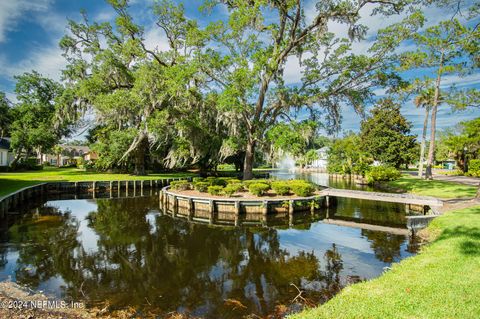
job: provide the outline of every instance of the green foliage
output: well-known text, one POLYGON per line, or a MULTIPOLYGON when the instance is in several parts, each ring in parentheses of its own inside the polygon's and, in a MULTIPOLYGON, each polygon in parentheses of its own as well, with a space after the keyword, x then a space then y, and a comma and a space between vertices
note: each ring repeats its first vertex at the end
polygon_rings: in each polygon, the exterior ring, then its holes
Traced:
POLYGON ((236 193, 243 189, 243 185, 239 183, 235 183, 237 184, 228 184, 228 185, 224 187, 223 191, 225 194, 226 195, 230 197, 231 196, 235 193, 236 193))
POLYGON ((356 134, 351 132, 343 138, 337 139, 333 141, 328 152, 328 159, 327 170, 329 173, 350 174, 354 173, 363 175, 366 169, 373 161, 361 148, 361 142, 360 137, 356 134))
POLYGON ((69 133, 67 125, 59 125, 56 116, 56 99, 63 93, 63 87, 58 83, 50 79, 43 77, 38 73, 34 71, 31 73, 26 73, 15 77, 16 82, 15 92, 19 101, 10 111, 13 121, 9 128, 11 139, 11 145, 17 155, 25 154, 27 156, 35 150, 49 151, 63 136, 69 133))
POLYGON ((251 180, 243 181, 243 184, 248 188, 253 183, 262 183, 270 186, 271 184, 271 180, 265 179, 253 179, 255 180, 251 180))
POLYGON ((171 188, 175 190, 180 190, 182 191, 191 189, 191 183, 185 180, 181 180, 179 181, 172 181, 170 184, 171 188))
POLYGON ((225 178, 209 177, 205 180, 212 186, 221 186, 223 187, 227 185, 227 180, 225 178))
POLYGON ((384 165, 380 165, 382 166, 374 166, 370 167, 366 174, 366 178, 368 183, 371 184, 381 181, 392 181, 398 179, 401 175, 401 174, 398 170, 393 167, 384 165))
POLYGON ((304 197, 312 195, 312 194, 315 190, 315 186, 308 182, 304 180, 292 180, 288 182, 291 189, 291 190, 295 195, 304 197))
POLYGON ((206 182, 200 182, 202 181, 194 183, 194 189, 200 192, 207 192, 209 186, 211 186, 210 183, 206 182))
POLYGON ((238 179, 228 179, 226 180, 228 184, 240 184, 243 182, 238 179))
POLYGON ((221 195, 223 193, 224 187, 222 186, 216 185, 214 186, 208 186, 208 188, 207 190, 210 195, 221 195))
POLYGON ((379 161, 384 164, 391 165, 398 168, 403 164, 409 164, 413 159, 408 155, 412 154, 411 150, 415 147, 415 136, 410 134, 411 124, 400 112, 400 105, 395 103, 390 99, 382 99, 371 111, 371 115, 361 123, 361 128, 360 137, 362 150, 371 155, 374 159, 379 161))
POLYGON ((193 177, 192 181, 194 184, 198 182, 204 182, 205 180, 205 178, 201 177, 193 177))
POLYGON ((471 159, 479 158, 480 154, 480 117, 472 120, 459 123, 456 127, 447 129, 439 134, 437 155, 437 160, 445 160, 453 158, 456 162, 458 167, 463 170, 465 162, 465 156, 471 159))
POLYGON ((480 177, 480 159, 473 159, 468 162, 468 175, 471 176, 480 177))
POLYGON ((288 182, 286 181, 273 181, 271 184, 271 186, 274 191, 277 195, 287 195, 290 191, 290 186, 288 182))
POLYGON ((252 183, 250 183, 248 187, 250 193, 257 196, 261 196, 270 189, 270 186, 267 184, 260 182, 256 181, 258 182, 252 183))

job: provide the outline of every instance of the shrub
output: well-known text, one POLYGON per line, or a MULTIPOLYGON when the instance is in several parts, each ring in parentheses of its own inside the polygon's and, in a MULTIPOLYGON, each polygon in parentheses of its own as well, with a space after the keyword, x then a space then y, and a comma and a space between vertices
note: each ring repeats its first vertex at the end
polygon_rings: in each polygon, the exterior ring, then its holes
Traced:
POLYGON ((473 159, 468 162, 468 175, 473 176, 480 177, 480 159, 473 159))
POLYGON ((228 179, 227 182, 227 184, 241 184, 242 182, 238 179, 228 179))
POLYGON ((268 184, 262 183, 250 183, 250 184, 248 187, 249 191, 254 195, 258 196, 262 196, 264 193, 270 189, 270 187, 268 184))
POLYGON ((248 189, 251 184, 255 184, 260 183, 268 185, 270 188, 271 182, 272 181, 265 179, 251 179, 253 180, 249 180, 243 181, 243 183, 248 189))
POLYGON ((282 181, 275 181, 271 183, 272 188, 278 196, 279 195, 285 195, 289 193, 290 191, 290 186, 288 182, 282 181))
POLYGON ((191 186, 189 182, 185 180, 182 180, 178 181, 172 181, 170 184, 171 188, 175 190, 187 190, 191 188, 191 186))
POLYGON ((239 191, 243 188, 243 185, 239 183, 234 183, 236 184, 228 184, 223 190, 225 194, 226 195, 230 197, 231 196, 235 193, 239 191))
POLYGON ((207 190, 209 194, 214 195, 219 195, 223 192, 224 188, 223 186, 215 185, 211 186, 208 186, 208 188, 207 190))
POLYGON ((78 168, 82 168, 80 169, 84 168, 85 162, 84 158, 80 158, 82 157, 76 159, 76 167, 78 168))
POLYGON ((305 196, 309 196, 315 191, 315 187, 310 183, 306 181, 302 180, 293 180, 289 182, 290 187, 292 191, 295 195, 305 197, 305 196))
POLYGON ((201 177, 193 177, 192 181, 195 185, 197 182, 204 182, 205 180, 205 178, 201 177))
POLYGON ((382 165, 380 166, 373 166, 367 171, 365 176, 368 184, 372 184, 379 181, 391 181, 397 179, 401 176, 401 174, 398 170, 393 167, 382 165))
POLYGON ((213 177, 209 177, 205 180, 212 186, 221 186, 223 187, 227 185, 227 181, 225 179, 213 177))
POLYGON ((194 184, 195 191, 196 190, 200 192, 207 192, 208 188, 211 185, 207 182, 205 182, 199 181, 194 184))

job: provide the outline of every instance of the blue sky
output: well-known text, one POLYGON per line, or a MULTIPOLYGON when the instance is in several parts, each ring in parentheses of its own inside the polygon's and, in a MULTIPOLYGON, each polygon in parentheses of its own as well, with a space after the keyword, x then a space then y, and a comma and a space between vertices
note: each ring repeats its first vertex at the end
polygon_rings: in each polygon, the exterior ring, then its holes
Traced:
MULTIPOLYGON (((66 18, 80 20, 80 9, 86 9, 91 20, 102 21, 111 21, 114 17, 114 12, 104 0, 0 0, 0 91, 6 92, 8 97, 13 100, 14 76, 28 71, 35 70, 46 76, 59 80, 61 70, 65 63, 57 44, 65 32, 66 18)), ((148 46, 161 48, 166 46, 166 41, 162 33, 153 27, 153 19, 148 10, 152 0, 133 0, 131 4, 131 11, 137 21, 145 25, 147 42, 148 46)), ((377 30, 401 19, 401 17, 390 17, 386 19, 376 16, 369 16, 372 7, 366 7, 362 12, 362 22, 370 28, 366 40, 355 44, 355 52, 365 52, 377 30)), ((444 105, 439 109, 438 120, 438 126, 442 128, 451 127, 461 121, 472 119, 480 116, 480 109, 472 109, 462 112, 454 112, 444 105)), ((423 111, 415 108, 410 100, 402 106, 402 113, 414 124, 414 134, 420 134, 423 123, 423 111)), ((198 12, 198 6, 204 1, 200 0, 184 1, 187 17, 196 18, 203 25, 225 13, 220 10, 208 18, 198 12)), ((463 78, 448 75, 444 80, 443 85, 454 83, 459 87, 473 87, 480 88, 480 75, 478 72, 463 78)), ((285 76, 287 83, 296 83, 300 78, 301 69, 297 61, 293 58, 288 61, 285 76)), ((358 130, 360 119, 355 113, 347 109, 343 113, 343 130, 358 130)), ((447 18, 443 9, 433 8, 426 8, 425 12, 430 25, 447 18)), ((341 25, 330 24, 328 29, 339 34, 345 34, 345 30, 341 25)), ((314 1, 307 2, 306 15, 311 17, 314 13, 314 1)), ((410 49, 406 45, 405 50, 410 49)))

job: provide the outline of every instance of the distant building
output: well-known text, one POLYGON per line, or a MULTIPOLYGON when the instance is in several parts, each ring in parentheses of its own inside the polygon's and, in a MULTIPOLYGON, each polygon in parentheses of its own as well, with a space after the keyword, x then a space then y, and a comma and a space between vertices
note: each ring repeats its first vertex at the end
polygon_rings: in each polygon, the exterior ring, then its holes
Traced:
POLYGON ((76 164, 78 159, 82 159, 88 161, 96 160, 98 157, 96 153, 90 150, 89 146, 67 145, 59 145, 60 148, 62 148, 62 152, 59 154, 54 154, 50 153, 44 154, 39 154, 38 158, 39 164, 48 163, 53 166, 63 166, 67 165, 76 164))
POLYGON ((9 166, 11 162, 12 162, 14 157, 12 152, 11 151, 10 138, 0 138, 0 166, 9 166))
POLYGON ((309 168, 315 168, 321 170, 326 170, 328 162, 328 153, 329 149, 328 147, 324 147, 316 150, 317 155, 317 159, 313 161, 306 166, 309 168))

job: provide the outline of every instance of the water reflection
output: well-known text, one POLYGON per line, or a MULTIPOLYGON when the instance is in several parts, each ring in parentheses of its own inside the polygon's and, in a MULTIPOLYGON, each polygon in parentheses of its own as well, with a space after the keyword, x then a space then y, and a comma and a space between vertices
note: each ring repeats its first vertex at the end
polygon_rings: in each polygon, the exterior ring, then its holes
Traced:
MULTIPOLYGON (((392 262, 410 255, 408 240, 405 236, 326 224, 321 222, 322 216, 299 218, 300 223, 290 228, 287 220, 282 227, 223 227, 192 223, 180 218, 172 218, 158 210, 158 196, 124 199, 112 199, 51 201, 30 210, 11 225, 0 249, 0 274, 3 280, 9 277, 24 285, 75 301, 84 300, 90 305, 111 305, 111 309, 134 307, 142 313, 164 314, 173 311, 209 318, 239 318, 251 314, 263 316, 277 312, 285 305, 291 311, 300 309, 292 301, 298 292, 292 284, 305 291, 302 295, 310 303, 317 304, 328 300, 349 283, 376 276, 392 262)), ((375 214, 364 207, 360 218, 373 218, 375 214)), ((341 215, 339 208, 335 214, 341 215)))

